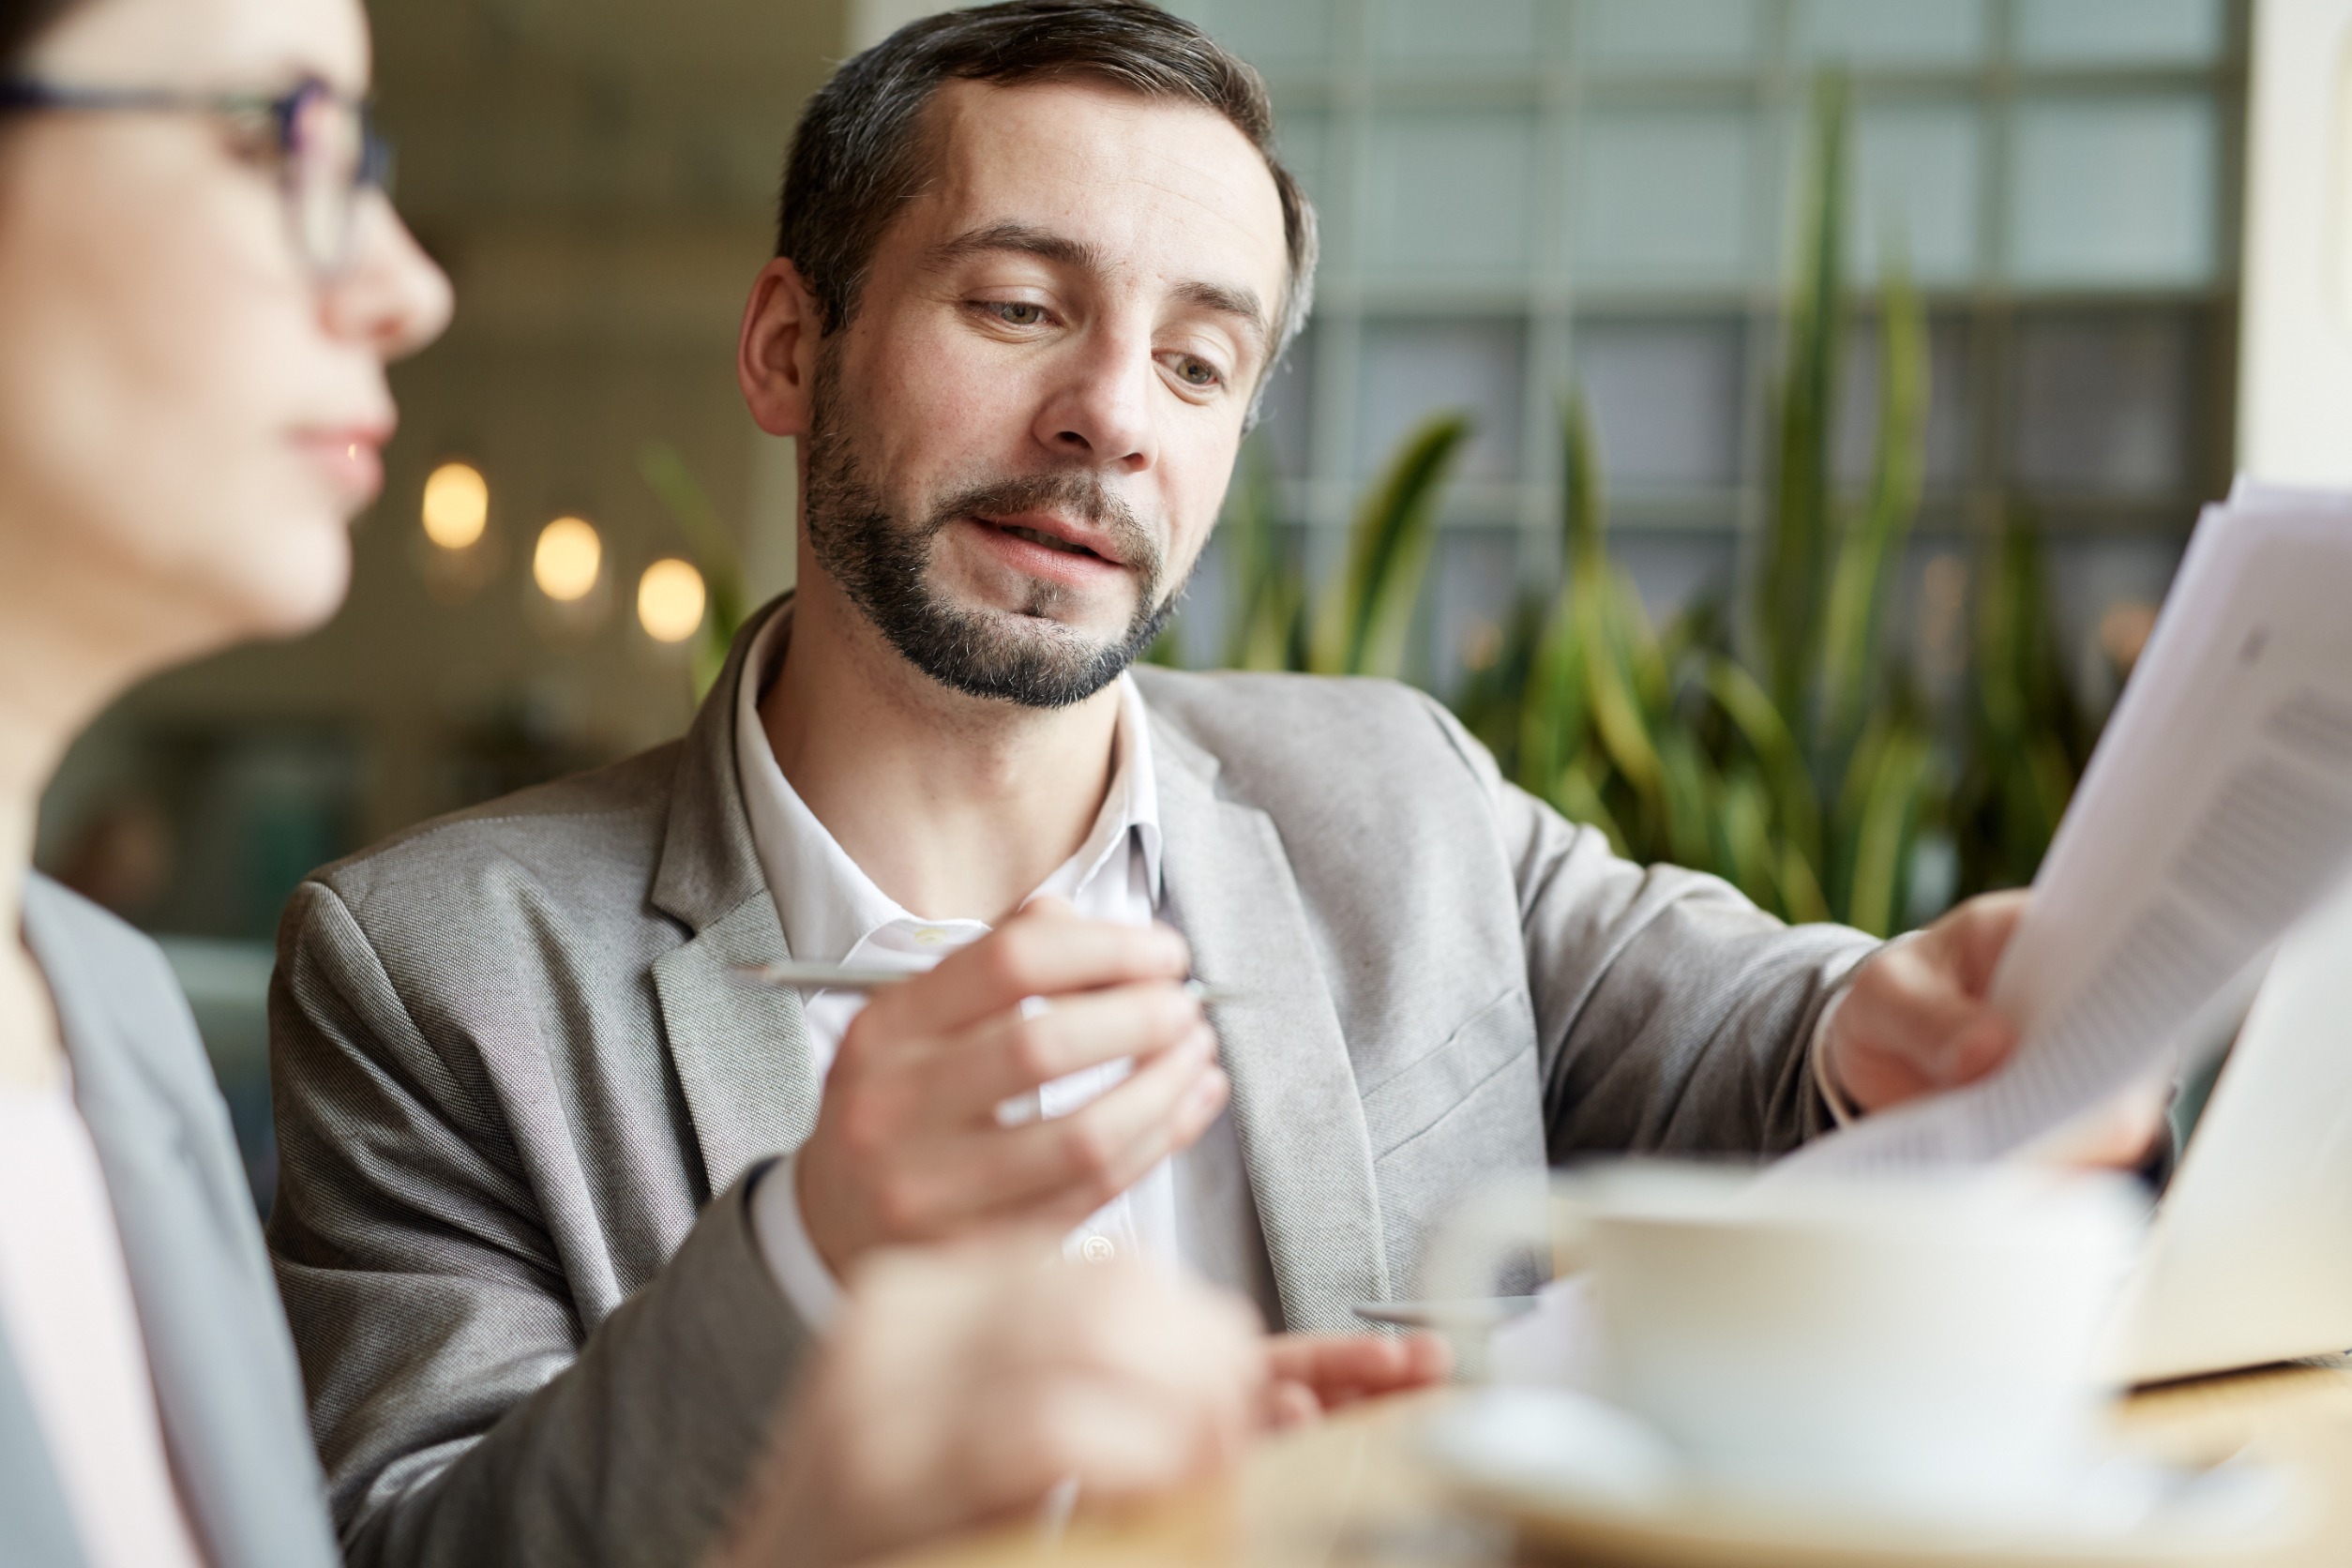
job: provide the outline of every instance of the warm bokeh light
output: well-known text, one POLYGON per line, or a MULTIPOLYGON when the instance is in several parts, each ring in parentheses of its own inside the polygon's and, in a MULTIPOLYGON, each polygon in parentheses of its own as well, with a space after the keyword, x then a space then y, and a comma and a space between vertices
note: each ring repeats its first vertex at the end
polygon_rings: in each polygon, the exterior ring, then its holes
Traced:
POLYGON ((637 601, 638 617, 645 631, 656 641, 672 643, 686 641, 699 628, 705 610, 706 593, 702 577, 693 565, 677 558, 664 558, 650 565, 641 578, 637 601))
POLYGON ((451 550, 466 550, 479 540, 486 530, 489 505, 489 491, 485 477, 470 464, 453 461, 436 467, 425 484, 422 505, 422 526, 430 541, 440 548, 451 550))
POLYGON ((596 527, 580 518, 566 516, 551 520, 540 533, 534 555, 533 573, 536 585, 549 598, 563 602, 578 601, 595 589, 601 571, 602 544, 596 527))

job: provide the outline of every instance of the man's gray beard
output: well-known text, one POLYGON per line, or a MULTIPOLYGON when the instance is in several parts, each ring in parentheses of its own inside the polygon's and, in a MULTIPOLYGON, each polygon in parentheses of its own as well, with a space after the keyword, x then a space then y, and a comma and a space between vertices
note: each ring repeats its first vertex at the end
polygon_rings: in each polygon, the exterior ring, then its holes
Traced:
POLYGON ((821 566, 900 654, 930 677, 962 693, 1037 708, 1058 708, 1083 701, 1116 680, 1158 637, 1182 594, 1160 595, 1164 558, 1129 506, 1089 472, 1078 469, 984 482, 959 490, 917 523, 894 517, 840 427, 837 372, 829 353, 821 354, 814 387, 806 519, 812 551, 821 566), (935 540, 952 521, 970 515, 1002 517, 1046 510, 1087 520, 1107 535, 1111 549, 1138 577, 1137 610, 1124 633, 1109 642, 1092 641, 1048 618, 1070 592, 1060 584, 1035 580, 1020 611, 968 611, 947 602, 928 580, 935 540))

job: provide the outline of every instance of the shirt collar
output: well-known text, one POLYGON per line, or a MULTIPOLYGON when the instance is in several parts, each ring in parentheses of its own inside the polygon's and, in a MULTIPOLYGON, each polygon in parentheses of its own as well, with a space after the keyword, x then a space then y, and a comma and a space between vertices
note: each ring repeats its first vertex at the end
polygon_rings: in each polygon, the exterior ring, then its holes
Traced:
MULTIPOLYGON (((791 619, 789 605, 761 628, 744 660, 736 694, 736 764, 756 854, 776 907, 788 950, 796 959, 840 962, 871 934, 896 923, 960 927, 964 922, 922 922, 879 888, 819 821, 781 773, 758 715, 758 702, 779 666, 791 619)), ((1120 852, 1140 857, 1145 885, 1155 908, 1160 898, 1161 836, 1148 710, 1133 679, 1123 673, 1118 680, 1119 702, 1112 781, 1093 829, 1079 850, 1032 894, 1072 897, 1096 878, 1128 871, 1120 852)))

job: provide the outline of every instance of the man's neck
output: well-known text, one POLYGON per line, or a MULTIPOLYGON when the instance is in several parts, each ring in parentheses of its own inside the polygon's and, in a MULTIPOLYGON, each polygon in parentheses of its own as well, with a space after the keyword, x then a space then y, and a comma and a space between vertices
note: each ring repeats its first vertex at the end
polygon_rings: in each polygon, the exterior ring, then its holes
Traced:
POLYGON ((1110 787, 1119 703, 1115 686, 1066 709, 1041 710, 956 693, 912 666, 822 576, 809 576, 795 601, 785 663, 758 710, 781 772, 811 812, 883 893, 919 917, 995 922, 1009 914, 1085 841, 1110 787))

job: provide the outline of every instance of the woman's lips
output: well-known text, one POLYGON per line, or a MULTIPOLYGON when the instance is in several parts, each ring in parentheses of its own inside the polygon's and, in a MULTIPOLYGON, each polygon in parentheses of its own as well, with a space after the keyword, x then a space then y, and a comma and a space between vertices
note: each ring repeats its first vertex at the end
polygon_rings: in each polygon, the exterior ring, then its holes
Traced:
POLYGON ((296 433, 295 445, 344 499, 355 505, 366 505, 381 492, 384 478, 381 450, 386 436, 382 432, 367 430, 308 430, 296 433))

